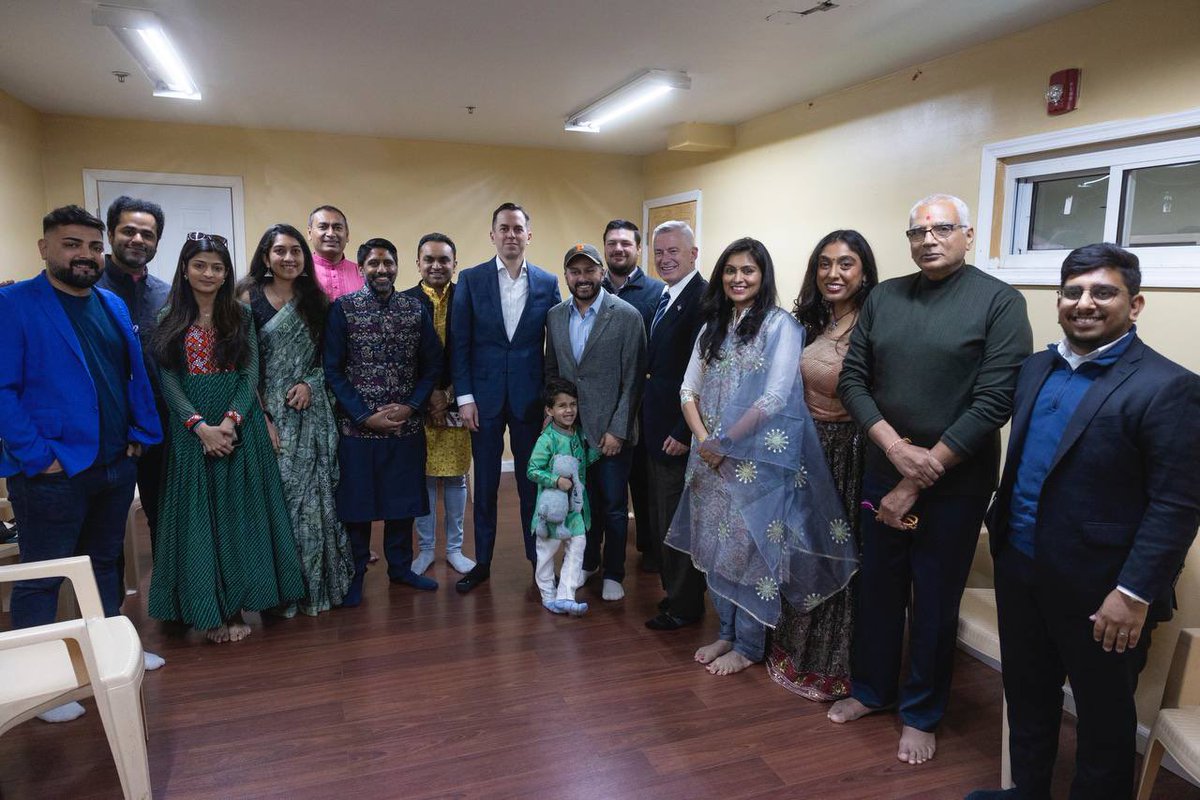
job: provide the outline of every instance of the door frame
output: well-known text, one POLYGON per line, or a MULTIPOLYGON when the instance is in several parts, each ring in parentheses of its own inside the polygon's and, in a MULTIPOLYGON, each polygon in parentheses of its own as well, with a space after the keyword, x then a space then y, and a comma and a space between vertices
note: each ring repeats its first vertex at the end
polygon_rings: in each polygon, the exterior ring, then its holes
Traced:
POLYGON ((98 181, 107 181, 159 185, 192 186, 215 188, 231 189, 234 238, 230 252, 236 274, 247 274, 244 254, 246 247, 244 195, 242 176, 207 175, 119 170, 83 169, 85 207, 95 212, 99 219, 104 220, 104 210, 99 208, 98 181))

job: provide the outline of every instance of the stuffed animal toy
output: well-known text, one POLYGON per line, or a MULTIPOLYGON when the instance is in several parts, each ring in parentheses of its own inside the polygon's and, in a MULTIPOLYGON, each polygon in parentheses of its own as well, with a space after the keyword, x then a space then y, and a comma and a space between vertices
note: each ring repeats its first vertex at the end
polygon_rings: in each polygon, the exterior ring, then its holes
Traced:
POLYGON ((551 472, 560 477, 566 477, 572 481, 572 487, 569 492, 556 488, 541 488, 534 516, 534 532, 538 537, 547 538, 569 539, 573 535, 564 522, 570 512, 581 512, 583 491, 579 475, 579 459, 565 454, 555 454, 551 463, 551 472))

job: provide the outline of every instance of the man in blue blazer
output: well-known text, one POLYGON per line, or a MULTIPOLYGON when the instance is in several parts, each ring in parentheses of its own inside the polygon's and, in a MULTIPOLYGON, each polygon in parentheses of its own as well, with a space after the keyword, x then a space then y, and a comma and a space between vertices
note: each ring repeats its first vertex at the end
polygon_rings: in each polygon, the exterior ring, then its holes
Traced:
POLYGON ((531 523, 537 488, 526 477, 527 462, 541 427, 545 327, 547 312, 562 300, 555 276, 525 261, 525 250, 531 238, 530 217, 520 205, 505 202, 493 212, 491 238, 497 252, 496 258, 461 272, 452 305, 451 338, 451 371, 461 418, 472 434, 472 451, 475 467, 473 509, 476 565, 455 586, 463 594, 489 579, 497 527, 497 500, 506 427, 509 433, 520 505, 520 521, 527 559, 536 562, 531 523))
POLYGON ((1132 797, 1137 721, 1134 691, 1146 657, 1153 624, 1172 617, 1175 582, 1200 521, 1200 377, 1160 355, 1139 340, 1134 324, 1144 305, 1137 257, 1113 244, 1093 244, 1072 251, 1063 263, 1057 313, 1065 338, 1026 360, 1019 373, 1008 453, 1001 484, 987 518, 995 575, 1005 693, 1009 706, 1011 764, 1015 789, 974 791, 970 800, 1048 800, 1060 729, 1063 681, 1069 679, 1078 713, 1076 769, 1070 797, 1076 800, 1132 797))
MULTIPOLYGON (((20 532, 21 560, 25 562, 89 554, 106 615, 118 615, 123 593, 116 571, 136 477, 136 460, 142 448, 162 441, 162 432, 137 335, 124 302, 109 291, 93 288, 104 268, 103 223, 82 208, 69 206, 51 211, 43 220, 44 238, 37 243, 46 270, 35 278, 0 289, 0 318, 5 322, 0 338, 0 476, 6 477, 20 532)), ((11 608, 14 627, 23 628, 54 622, 60 578, 18 582, 12 591, 11 608)))

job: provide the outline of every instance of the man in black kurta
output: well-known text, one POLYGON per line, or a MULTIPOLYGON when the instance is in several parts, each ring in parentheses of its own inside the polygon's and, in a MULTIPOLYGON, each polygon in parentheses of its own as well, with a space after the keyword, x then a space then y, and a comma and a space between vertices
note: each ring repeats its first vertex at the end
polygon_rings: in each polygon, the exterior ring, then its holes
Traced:
POLYGON ((862 554, 851 655, 852 696, 833 705, 828 716, 836 723, 897 704, 904 725, 897 758, 913 765, 925 762, 935 754, 935 730, 947 707, 955 647, 959 604, 974 555, 985 509, 998 478, 1000 429, 1009 418, 1018 368, 1033 346, 1023 297, 1015 289, 964 262, 974 236, 965 202, 947 195, 932 195, 913 206, 906 234, 918 273, 883 282, 871 293, 861 312, 838 383, 844 405, 870 438, 863 484, 864 507, 860 523, 862 554), (902 688, 898 686, 906 613, 911 599, 908 678, 902 688))
POLYGON ((429 513, 424 474, 426 456, 422 410, 443 367, 443 350, 429 314, 417 299, 395 292, 396 247, 386 239, 370 239, 358 248, 358 263, 367 285, 332 302, 325 330, 324 361, 326 379, 337 400, 340 476, 336 497, 339 517, 345 523, 354 554, 355 575, 343 605, 359 605, 369 552, 371 522, 384 520, 384 547, 390 581, 426 590, 436 590, 437 582, 412 572, 412 531, 414 518, 429 513))

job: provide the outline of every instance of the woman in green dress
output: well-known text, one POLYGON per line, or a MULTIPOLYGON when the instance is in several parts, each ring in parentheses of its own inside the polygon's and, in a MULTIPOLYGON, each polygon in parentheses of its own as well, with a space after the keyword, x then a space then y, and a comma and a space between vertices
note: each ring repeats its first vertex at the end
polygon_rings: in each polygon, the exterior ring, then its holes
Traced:
POLYGON ((259 368, 256 334, 249 309, 235 301, 232 263, 223 237, 191 232, 182 248, 172 288, 152 345, 160 368, 163 393, 169 409, 167 462, 149 600, 149 613, 158 619, 182 622, 205 631, 212 642, 239 641, 251 633, 242 610, 261 611, 302 598, 304 590, 278 467, 256 396, 259 368))
MULTIPOLYGON (((240 285, 239 298, 250 306, 259 338, 261 363, 260 396, 266 412, 267 426, 277 451, 284 492, 306 591, 297 607, 308 616, 341 605, 355 571, 347 533, 337 515, 334 492, 338 478, 337 433, 319 349, 329 300, 314 278, 313 258, 303 235, 289 224, 274 224, 263 234, 252 258, 248 275, 240 285)), ((284 608, 284 616, 293 615, 296 605, 284 608)))

